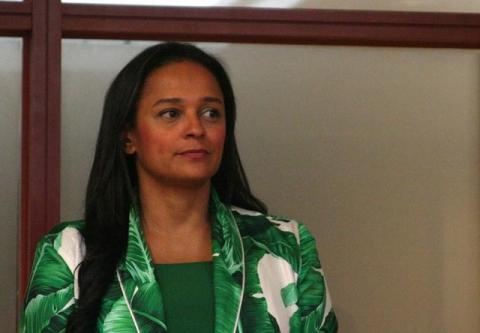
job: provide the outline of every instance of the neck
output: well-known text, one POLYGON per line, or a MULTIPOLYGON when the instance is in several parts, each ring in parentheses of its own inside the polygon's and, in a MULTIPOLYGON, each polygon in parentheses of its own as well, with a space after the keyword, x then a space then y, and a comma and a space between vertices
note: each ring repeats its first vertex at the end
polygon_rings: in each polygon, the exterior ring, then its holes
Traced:
POLYGON ((211 228, 208 211, 210 188, 209 182, 201 186, 188 188, 178 187, 158 186, 152 183, 144 184, 140 183, 140 197, 142 209, 142 217, 143 229, 154 263, 172 263, 206 261, 211 260, 211 228))
POLYGON ((209 219, 208 214, 208 210, 210 191, 210 182, 204 184, 196 187, 163 186, 148 184, 140 184, 140 199, 142 210, 142 219, 144 227, 147 232, 152 232, 161 234, 192 231, 201 226, 208 223, 209 219))

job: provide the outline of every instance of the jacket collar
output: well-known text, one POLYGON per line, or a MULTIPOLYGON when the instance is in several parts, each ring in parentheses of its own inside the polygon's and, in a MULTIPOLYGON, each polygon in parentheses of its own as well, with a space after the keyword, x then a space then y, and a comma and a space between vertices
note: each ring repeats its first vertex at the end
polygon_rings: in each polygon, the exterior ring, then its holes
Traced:
POLYGON ((212 233, 212 247, 214 271, 215 324, 215 332, 235 332, 237 327, 239 326, 240 310, 243 297, 245 278, 244 257, 244 251, 241 236, 236 222, 230 209, 225 206, 220 200, 216 192, 213 189, 211 200, 211 217, 213 218, 212 233))
MULTIPOLYGON (((244 255, 242 241, 236 222, 229 208, 221 202, 215 190, 212 187, 210 199, 210 216, 212 220, 212 245, 215 315, 215 332, 219 333, 234 332, 239 324, 240 309, 243 295, 245 275, 244 268, 244 255)), ((165 321, 161 292, 156 281, 152 259, 142 231, 138 210, 132 207, 129 218, 129 230, 128 243, 125 257, 119 266, 119 270, 124 275, 130 276, 136 286, 129 290, 148 290, 150 300, 154 298, 157 307, 140 310, 147 311, 158 320, 158 324, 163 328, 165 321)), ((134 300, 130 303, 133 309, 132 313, 136 312, 134 300)), ((146 326, 141 332, 150 332, 151 328, 146 326)), ((153 331, 158 332, 160 327, 156 327, 153 331)), ((134 295, 128 295, 130 299, 134 299, 134 295)))

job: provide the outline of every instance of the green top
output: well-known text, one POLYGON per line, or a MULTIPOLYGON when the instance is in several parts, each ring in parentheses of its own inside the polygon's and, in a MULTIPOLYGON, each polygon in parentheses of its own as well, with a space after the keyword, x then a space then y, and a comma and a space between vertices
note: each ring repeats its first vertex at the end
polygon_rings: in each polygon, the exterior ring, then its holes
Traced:
POLYGON ((214 332, 214 306, 213 283, 213 267, 212 262, 194 262, 192 263, 168 264, 154 264, 155 274, 161 290, 165 308, 166 324, 169 332, 176 333, 198 332, 199 333, 210 333, 214 332))

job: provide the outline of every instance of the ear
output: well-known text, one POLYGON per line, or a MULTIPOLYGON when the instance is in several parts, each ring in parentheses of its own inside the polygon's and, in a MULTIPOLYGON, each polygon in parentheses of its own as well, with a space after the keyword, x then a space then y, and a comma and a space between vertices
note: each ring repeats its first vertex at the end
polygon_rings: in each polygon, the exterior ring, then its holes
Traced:
POLYGON ((131 155, 135 154, 136 152, 136 148, 134 142, 134 136, 131 130, 127 130, 129 131, 125 131, 123 136, 124 138, 124 144, 123 148, 125 153, 131 155))

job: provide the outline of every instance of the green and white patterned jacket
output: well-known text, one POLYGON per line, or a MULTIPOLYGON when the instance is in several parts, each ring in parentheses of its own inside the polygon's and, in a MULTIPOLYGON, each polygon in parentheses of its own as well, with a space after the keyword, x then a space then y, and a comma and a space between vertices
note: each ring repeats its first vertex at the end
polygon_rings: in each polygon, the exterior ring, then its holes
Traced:
MULTIPOLYGON (((292 220, 275 217, 224 205, 213 191, 211 204, 213 217, 212 240, 214 283, 215 333, 235 332, 240 333, 337 332, 337 323, 318 257, 314 239, 305 226, 292 220)), ((39 242, 25 301, 25 308, 22 316, 21 333, 64 332, 67 320, 75 305, 75 300, 79 295, 76 268, 81 263, 85 250, 82 234, 83 222, 69 222, 58 225, 39 242)), ((133 209, 130 217, 128 246, 125 257, 119 265, 115 277, 104 298, 98 320, 98 331, 102 333, 150 333, 167 331, 160 288, 156 281, 150 255, 144 239, 137 215, 133 209)))

